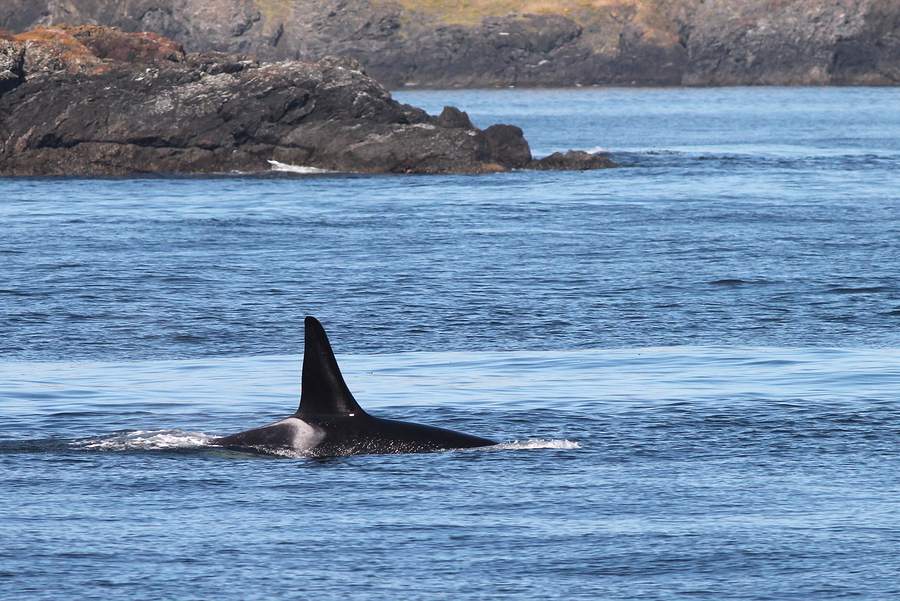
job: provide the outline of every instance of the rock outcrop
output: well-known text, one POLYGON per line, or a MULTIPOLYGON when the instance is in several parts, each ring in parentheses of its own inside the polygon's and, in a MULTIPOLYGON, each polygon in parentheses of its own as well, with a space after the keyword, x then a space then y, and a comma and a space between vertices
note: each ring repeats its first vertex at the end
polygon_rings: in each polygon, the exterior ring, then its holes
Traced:
POLYGON ((583 151, 570 150, 565 153, 556 152, 542 159, 533 159, 525 166, 529 169, 547 171, 552 170, 587 170, 600 169, 610 167, 610 159, 604 156, 583 151))
POLYGON ((38 24, 112 25, 132 32, 151 31, 181 42, 190 52, 215 51, 254 54, 266 61, 289 60, 317 61, 325 55, 351 56, 359 60, 368 73, 390 88, 408 85, 445 87, 617 85, 900 85, 900 3, 895 0, 570 0, 481 0, 461 3, 454 0, 124 0, 6 0, 0 10, 0 28, 21 32, 38 24))
MULTIPOLYGON (((533 157, 519 127, 498 124, 483 130, 474 127, 465 113, 448 106, 439 117, 397 102, 351 58, 327 57, 316 63, 292 61, 265 64, 245 55, 221 53, 186 53, 180 44, 152 33, 130 34, 109 27, 43 27, 15 36, 0 31, 0 174, 15 175, 260 171, 271 169, 270 161, 329 170, 374 173, 482 173, 529 167, 533 157)), ((576 168, 614 167, 607 158, 600 162, 576 168)))

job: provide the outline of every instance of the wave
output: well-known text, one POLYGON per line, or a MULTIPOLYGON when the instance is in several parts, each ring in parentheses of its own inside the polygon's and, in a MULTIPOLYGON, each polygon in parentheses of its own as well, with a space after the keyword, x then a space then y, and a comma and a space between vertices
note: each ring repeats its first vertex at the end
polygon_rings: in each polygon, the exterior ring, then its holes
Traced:
POLYGON ((579 443, 565 439, 561 440, 557 439, 546 440, 540 439, 532 439, 524 441, 515 441, 507 443, 502 443, 489 448, 493 449, 510 450, 539 449, 580 449, 581 445, 579 443))
MULTIPOLYGON (((195 449, 207 446, 216 437, 198 432, 188 432, 177 430, 128 431, 73 441, 72 445, 78 448, 106 451, 126 451, 188 449, 195 449)), ((514 441, 471 450, 519 450, 542 449, 580 449, 581 447, 577 442, 562 440, 529 439, 525 441, 514 441)), ((288 458, 304 458, 310 455, 290 449, 266 449, 266 454, 288 458)), ((223 449, 214 447, 216 449, 243 455, 243 452, 223 449)), ((248 454, 257 454, 249 450, 248 454)))
MULTIPOLYGON (((559 449, 578 449, 582 447, 576 442, 565 440, 553 440, 532 439, 525 441, 514 441, 491 446, 462 449, 448 449, 440 452, 471 452, 501 450, 559 449)), ((293 449, 279 448, 252 449, 240 450, 215 447, 223 453, 238 456, 252 456, 257 457, 261 454, 274 457, 298 459, 303 458, 322 458, 293 449)))

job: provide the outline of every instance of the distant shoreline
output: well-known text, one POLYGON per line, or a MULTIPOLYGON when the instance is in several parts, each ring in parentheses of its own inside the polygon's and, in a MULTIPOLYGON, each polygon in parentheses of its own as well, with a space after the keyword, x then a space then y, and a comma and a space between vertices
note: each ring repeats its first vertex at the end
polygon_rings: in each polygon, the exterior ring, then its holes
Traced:
POLYGON ((457 88, 614 86, 618 87, 811 86, 900 86, 900 5, 894 0, 867 0, 824 3, 818 0, 683 0, 663 3, 650 0, 527 0, 468 0, 333 1, 325 0, 146 0, 128 13, 117 0, 74 0, 62 4, 43 0, 8 0, 0 11, 0 27, 18 34, 40 24, 99 25, 120 27, 126 32, 152 32, 181 43, 189 53, 214 51, 254 55, 264 62, 291 60, 315 62, 330 54, 358 59, 368 74, 390 89, 452 89, 457 88))

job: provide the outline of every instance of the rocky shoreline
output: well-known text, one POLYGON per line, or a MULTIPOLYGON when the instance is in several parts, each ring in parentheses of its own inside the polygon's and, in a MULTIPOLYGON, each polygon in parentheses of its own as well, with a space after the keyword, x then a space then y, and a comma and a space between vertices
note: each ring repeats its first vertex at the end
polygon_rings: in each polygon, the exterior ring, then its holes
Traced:
POLYGON ((189 52, 216 51, 257 55, 263 61, 297 60, 315 62, 328 55, 350 56, 360 61, 367 73, 392 90, 407 86, 439 88, 457 87, 570 86, 900 85, 900 4, 895 0, 574 0, 475 0, 468 2, 445 0, 152 0, 6 0, 0 8, 0 28, 20 33, 41 24, 120 26, 126 32, 150 31, 182 43, 189 52))
POLYGON ((483 130, 473 126, 465 112, 447 106, 438 117, 397 101, 352 58, 326 57, 315 63, 292 61, 262 63, 254 57, 229 53, 186 53, 181 44, 152 33, 128 34, 112 27, 40 27, 19 36, 0 31, 0 175, 112 175, 138 173, 176 173, 251 172, 272 170, 271 162, 342 172, 379 173, 486 173, 520 169, 596 169, 616 166, 607 157, 576 151, 535 160, 520 127, 496 124, 483 130))

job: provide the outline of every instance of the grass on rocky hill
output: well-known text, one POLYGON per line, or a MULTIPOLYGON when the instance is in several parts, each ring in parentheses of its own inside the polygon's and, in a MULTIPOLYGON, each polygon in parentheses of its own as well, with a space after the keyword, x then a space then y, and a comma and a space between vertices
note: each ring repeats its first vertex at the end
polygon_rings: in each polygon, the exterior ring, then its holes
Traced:
POLYGON ((670 3, 665 0, 388 0, 398 3, 408 11, 413 11, 436 17, 444 22, 465 25, 479 25, 485 16, 504 16, 510 14, 557 14, 569 16, 578 20, 602 15, 604 19, 622 22, 636 19, 647 22, 661 15, 663 5, 670 3))
MULTIPOLYGON (((404 25, 451 24, 470 26, 479 26, 485 17, 534 14, 557 14, 569 17, 585 27, 586 34, 596 38, 600 46, 615 46, 622 28, 628 23, 642 24, 643 36, 669 42, 678 38, 677 28, 667 14, 674 7, 692 3, 697 0, 370 0, 374 4, 398 3, 404 10, 402 21, 404 25)), ((264 30, 271 34, 283 22, 292 18, 299 18, 298 9, 303 4, 295 5, 293 0, 252 0, 262 17, 264 30)))

